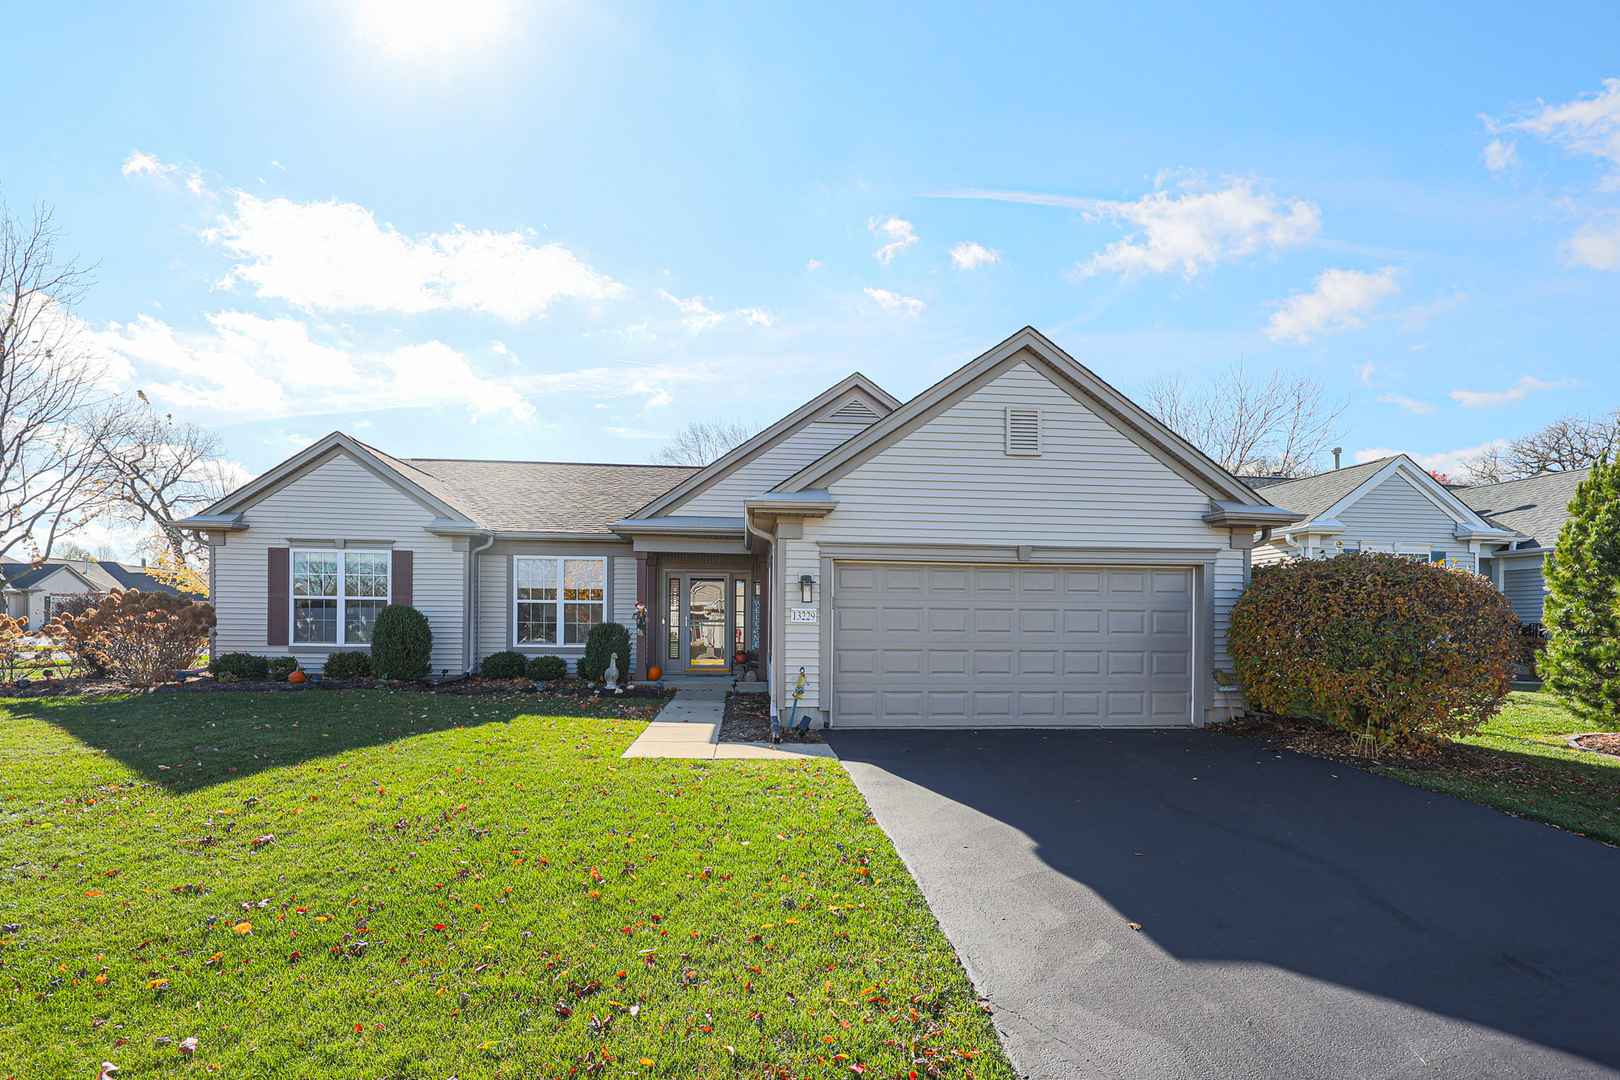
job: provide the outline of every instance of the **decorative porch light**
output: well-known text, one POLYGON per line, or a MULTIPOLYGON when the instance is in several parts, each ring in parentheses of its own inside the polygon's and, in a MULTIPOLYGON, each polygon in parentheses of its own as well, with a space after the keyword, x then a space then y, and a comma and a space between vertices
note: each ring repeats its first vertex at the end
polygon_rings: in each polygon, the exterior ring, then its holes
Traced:
POLYGON ((800 577, 799 582, 801 589, 802 601, 807 604, 813 602, 813 590, 814 580, 811 575, 805 574, 800 577))

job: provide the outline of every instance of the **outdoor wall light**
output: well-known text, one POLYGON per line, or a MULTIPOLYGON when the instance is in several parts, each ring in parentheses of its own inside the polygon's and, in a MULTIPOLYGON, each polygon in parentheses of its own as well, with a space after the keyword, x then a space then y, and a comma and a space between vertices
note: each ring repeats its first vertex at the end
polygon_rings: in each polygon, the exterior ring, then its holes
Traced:
POLYGON ((807 574, 800 577, 799 582, 801 589, 802 601, 807 604, 813 602, 813 590, 814 580, 812 576, 807 574))

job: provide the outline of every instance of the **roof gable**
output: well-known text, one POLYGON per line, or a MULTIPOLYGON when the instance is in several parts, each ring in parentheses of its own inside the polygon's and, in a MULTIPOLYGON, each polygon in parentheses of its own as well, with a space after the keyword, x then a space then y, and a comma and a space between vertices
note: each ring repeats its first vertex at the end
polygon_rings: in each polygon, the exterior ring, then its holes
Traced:
POLYGON ((1211 498, 1255 505, 1267 503, 1192 445, 1082 365, 1032 327, 1024 328, 776 486, 775 492, 794 492, 823 488, 1017 364, 1024 362, 1211 498))
MULTIPOLYGON (((667 516, 782 445, 814 423, 848 426, 849 438, 899 408, 900 402, 862 374, 854 373, 674 487, 633 514, 635 518, 667 516)), ((762 494, 768 484, 750 495, 762 494)))
POLYGON ((1459 526, 1485 532, 1495 528, 1407 455, 1398 454, 1382 459, 1266 487, 1266 494, 1275 504, 1308 515, 1299 531, 1307 530, 1312 521, 1334 519, 1394 478, 1403 480, 1459 526))

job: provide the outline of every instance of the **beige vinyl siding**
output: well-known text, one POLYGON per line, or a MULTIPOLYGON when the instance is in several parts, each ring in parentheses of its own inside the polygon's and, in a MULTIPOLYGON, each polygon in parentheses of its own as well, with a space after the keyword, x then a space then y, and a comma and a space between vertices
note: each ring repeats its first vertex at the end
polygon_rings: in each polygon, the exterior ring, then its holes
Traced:
POLYGON ((637 671, 635 605, 637 601, 637 562, 633 555, 611 557, 609 564, 610 579, 609 618, 621 624, 629 631, 631 644, 631 656, 620 658, 620 668, 627 673, 637 671))
POLYGON ((318 671, 324 662, 323 646, 267 647, 267 548, 296 546, 290 540, 392 541, 397 548, 414 551, 413 602, 427 617, 434 639, 431 668, 458 672, 462 669, 464 553, 454 550, 452 541, 424 531, 437 515, 430 511, 340 452, 245 509, 246 531, 228 534, 224 545, 213 550, 216 623, 215 653, 240 651, 264 655, 298 655, 305 669, 318 671))
MULTIPOLYGON (((706 489, 666 512, 681 516, 740 516, 743 512, 742 501, 770 490, 780 482, 863 430, 867 424, 817 421, 806 425, 763 453, 751 459, 706 489)), ((883 412, 881 406, 873 411, 883 412)))
POLYGON ((1505 564, 1503 576, 1503 591, 1519 620, 1523 623, 1542 622, 1545 591, 1542 563, 1515 562, 1505 564))
POLYGON ((1252 549, 1251 566, 1255 567, 1272 565, 1286 561, 1293 556, 1273 543, 1268 543, 1252 549))
POLYGON ((1246 586, 1243 551, 1230 549, 1219 552, 1212 570, 1214 591, 1213 661, 1216 668, 1230 667, 1226 651, 1231 609, 1246 586))
POLYGON ((789 621, 791 609, 804 608, 799 578, 807 573, 817 579, 815 604, 821 620, 831 619, 831 608, 826 598, 827 582, 822 579, 818 544, 803 540, 781 540, 778 545, 782 568, 783 590, 773 607, 773 616, 782 619, 784 657, 776 672, 780 690, 778 706, 785 714, 792 704, 791 693, 801 666, 806 670, 806 692, 800 708, 822 708, 819 691, 821 623, 796 623, 789 621))
POLYGON ((511 551, 498 542, 489 549, 477 554, 478 600, 476 613, 477 629, 473 659, 474 670, 485 656, 511 648, 513 591, 508 574, 511 551))
POLYGON ((1332 540, 1359 541, 1363 550, 1395 551, 1410 554, 1444 551, 1466 569, 1475 569, 1475 556, 1468 551, 1468 543, 1455 538, 1456 521, 1442 510, 1407 477, 1396 472, 1385 477, 1379 484, 1335 516, 1346 527, 1344 532, 1328 541, 1328 551, 1338 551, 1332 540))
POLYGON ((866 542, 1135 545, 1226 545, 1227 533, 1210 529, 1200 518, 1210 507, 1210 498, 1028 365, 1021 362, 830 485, 838 509, 822 523, 807 523, 805 535, 866 542), (1042 455, 1012 457, 1005 453, 1005 418, 1008 405, 1042 410, 1042 455))

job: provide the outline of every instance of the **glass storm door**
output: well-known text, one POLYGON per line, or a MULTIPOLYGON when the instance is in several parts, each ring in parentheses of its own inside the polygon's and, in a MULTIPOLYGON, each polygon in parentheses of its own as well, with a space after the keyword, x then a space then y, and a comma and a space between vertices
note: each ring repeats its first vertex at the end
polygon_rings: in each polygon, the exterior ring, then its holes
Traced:
POLYGON ((689 578, 686 633, 687 665, 693 668, 730 668, 728 647, 729 631, 727 616, 727 577, 707 578, 689 578))

